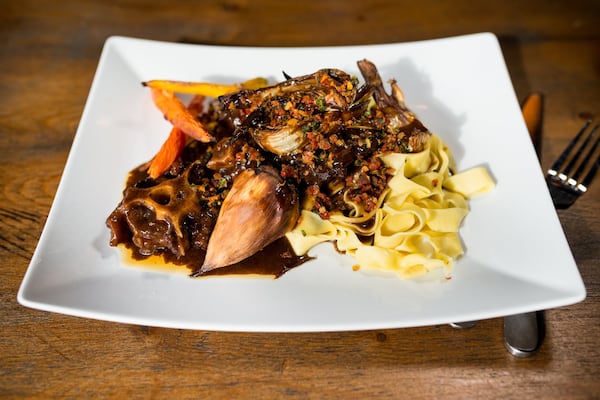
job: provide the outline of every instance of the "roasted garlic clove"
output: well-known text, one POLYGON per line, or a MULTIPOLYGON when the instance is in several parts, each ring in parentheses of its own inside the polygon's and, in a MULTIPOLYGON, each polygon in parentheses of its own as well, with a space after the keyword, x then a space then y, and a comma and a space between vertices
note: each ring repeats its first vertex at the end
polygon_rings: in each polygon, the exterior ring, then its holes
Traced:
POLYGON ((283 236, 295 225, 299 215, 299 207, 296 191, 288 186, 273 168, 266 167, 253 170, 245 170, 236 177, 231 189, 223 203, 214 229, 210 238, 204 263, 196 275, 200 275, 205 272, 237 263, 249 257, 283 236))
POLYGON ((291 153, 305 144, 306 136, 301 127, 291 125, 287 125, 277 129, 257 129, 252 131, 252 135, 255 141, 265 150, 278 155, 290 154, 291 153))

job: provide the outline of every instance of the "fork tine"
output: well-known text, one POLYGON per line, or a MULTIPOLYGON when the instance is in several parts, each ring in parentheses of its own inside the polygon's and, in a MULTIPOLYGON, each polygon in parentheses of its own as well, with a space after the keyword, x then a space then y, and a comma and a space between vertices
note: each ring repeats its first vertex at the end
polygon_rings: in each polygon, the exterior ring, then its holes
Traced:
MULTIPOLYGON (((600 154, 586 176, 582 182, 576 187, 583 192, 587 191, 587 189, 591 183, 598 170, 600 167, 600 154)), ((598 138, 597 140, 594 147, 598 144, 599 140, 598 138)))
POLYGON ((566 181, 566 174, 561 171, 562 166, 575 146, 588 127, 591 123, 591 120, 588 120, 581 129, 572 141, 568 145, 563 152, 551 167, 548 171, 548 174, 552 176, 558 176, 559 180, 566 181))
MULTIPOLYGON (((573 176, 569 178, 567 183, 574 187, 587 166, 588 163, 598 146, 599 139, 596 139, 594 145, 590 148, 577 169, 573 176)), ((582 155, 584 148, 586 148, 595 135, 598 129, 598 125, 596 125, 587 137, 582 145, 565 171, 563 172, 567 175, 570 170, 568 167, 572 167, 580 157, 582 155)))

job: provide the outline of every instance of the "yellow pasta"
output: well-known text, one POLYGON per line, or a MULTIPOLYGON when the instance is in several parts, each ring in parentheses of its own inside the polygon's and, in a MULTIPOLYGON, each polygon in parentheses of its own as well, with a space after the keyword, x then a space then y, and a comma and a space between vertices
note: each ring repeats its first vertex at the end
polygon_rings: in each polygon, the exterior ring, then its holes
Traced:
POLYGON ((328 221, 307 210, 303 210, 297 226, 286 235, 292 247, 298 255, 304 254, 318 243, 333 241, 339 250, 353 256, 360 267, 394 272, 402 279, 411 279, 442 267, 446 274, 450 274, 455 260, 464 254, 459 235, 459 229, 463 220, 469 212, 467 199, 494 189, 495 183, 485 168, 479 167, 458 173, 452 173, 456 170, 452 155, 445 143, 436 135, 432 135, 424 150, 418 153, 393 153, 380 156, 383 162, 395 172, 388 184, 389 189, 382 194, 377 209, 369 214, 361 215, 359 206, 350 217, 334 212, 328 221))

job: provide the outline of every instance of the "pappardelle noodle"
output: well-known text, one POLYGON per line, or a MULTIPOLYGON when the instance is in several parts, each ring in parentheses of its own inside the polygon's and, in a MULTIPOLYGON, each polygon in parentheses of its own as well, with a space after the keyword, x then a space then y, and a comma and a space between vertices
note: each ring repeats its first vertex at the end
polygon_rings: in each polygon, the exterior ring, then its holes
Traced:
POLYGON ((458 233, 462 221, 469 211, 467 198, 490 191, 495 185, 486 168, 478 167, 455 174, 450 173, 455 169, 452 154, 440 137, 434 134, 430 138, 422 151, 418 153, 389 153, 381 156, 384 163, 395 171, 393 177, 388 183, 389 188, 382 194, 379 207, 366 213, 360 204, 355 204, 355 210, 350 217, 334 212, 327 221, 311 211, 303 210, 298 223, 286 236, 297 254, 304 254, 320 242, 335 241, 338 249, 354 256, 359 266, 394 272, 404 279, 413 278, 442 267, 448 275, 456 259, 465 253, 458 233))

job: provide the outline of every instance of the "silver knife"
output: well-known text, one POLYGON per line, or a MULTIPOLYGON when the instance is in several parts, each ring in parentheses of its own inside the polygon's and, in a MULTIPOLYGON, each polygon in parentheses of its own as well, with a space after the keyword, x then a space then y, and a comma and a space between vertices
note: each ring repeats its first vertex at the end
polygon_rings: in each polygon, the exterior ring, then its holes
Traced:
MULTIPOLYGON (((525 313, 506 316, 503 323, 504 343, 506 348, 513 356, 520 357, 528 357, 535 353, 539 348, 543 342, 545 329, 544 316, 544 311, 534 311, 525 313)), ((541 140, 541 123, 543 112, 543 98, 541 94, 537 93, 532 93, 526 99, 522 107, 522 112, 531 138, 539 158, 540 154, 541 140)))

